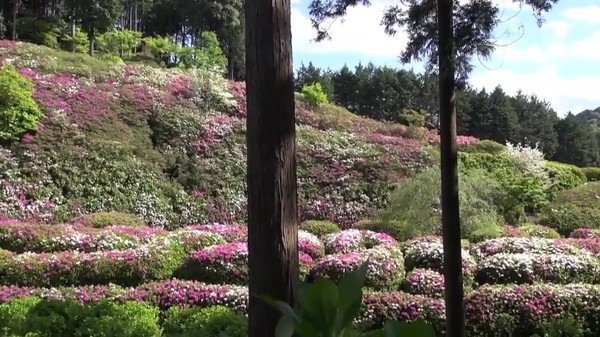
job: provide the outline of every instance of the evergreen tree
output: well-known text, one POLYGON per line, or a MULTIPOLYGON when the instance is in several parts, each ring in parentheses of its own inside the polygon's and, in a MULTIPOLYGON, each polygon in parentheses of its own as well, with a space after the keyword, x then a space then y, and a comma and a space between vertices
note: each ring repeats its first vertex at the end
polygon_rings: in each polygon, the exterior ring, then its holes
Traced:
POLYGON ((582 122, 570 112, 564 119, 558 121, 555 126, 558 138, 558 146, 556 152, 553 157, 554 160, 575 165, 582 167, 589 166, 596 166, 600 165, 600 156, 598 140, 591 126, 582 122))

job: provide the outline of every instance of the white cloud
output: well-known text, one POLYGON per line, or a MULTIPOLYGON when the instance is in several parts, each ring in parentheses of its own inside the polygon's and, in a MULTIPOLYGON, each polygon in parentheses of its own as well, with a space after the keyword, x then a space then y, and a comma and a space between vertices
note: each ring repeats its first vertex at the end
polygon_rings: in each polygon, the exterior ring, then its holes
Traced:
POLYGON ((296 8, 292 8, 292 38, 294 52, 325 54, 330 53, 356 53, 369 56, 375 56, 394 57, 399 55, 405 47, 407 39, 405 31, 400 31, 394 36, 388 36, 384 31, 384 27, 380 24, 386 7, 398 2, 394 0, 373 1, 370 7, 358 6, 349 8, 343 20, 336 20, 329 29, 332 39, 323 41, 319 43, 312 41, 316 35, 309 18, 305 16, 296 8))
POLYGON ((554 20, 546 23, 545 22, 541 29, 548 30, 552 30, 556 39, 562 39, 566 37, 571 24, 565 21, 558 20, 554 20))
POLYGON ((565 10, 564 14, 569 18, 574 20, 597 24, 600 23, 600 6, 596 5, 589 5, 591 6, 576 8, 570 8, 565 10))
POLYGON ((470 82, 477 88, 485 87, 487 89, 493 89, 496 85, 500 84, 507 93, 513 95, 520 89, 527 94, 535 94, 540 98, 545 99, 550 102, 552 106, 560 115, 564 115, 570 110, 575 113, 587 108, 600 106, 600 96, 598 96, 597 89, 600 85, 600 78, 596 76, 592 76, 568 78, 563 78, 558 75, 556 69, 550 65, 538 72, 532 73, 523 73, 504 69, 496 70, 488 70, 483 73, 472 76, 470 82))
POLYGON ((574 56, 585 59, 591 59, 600 60, 600 31, 599 31, 581 40, 577 41, 572 44, 571 50, 574 56))

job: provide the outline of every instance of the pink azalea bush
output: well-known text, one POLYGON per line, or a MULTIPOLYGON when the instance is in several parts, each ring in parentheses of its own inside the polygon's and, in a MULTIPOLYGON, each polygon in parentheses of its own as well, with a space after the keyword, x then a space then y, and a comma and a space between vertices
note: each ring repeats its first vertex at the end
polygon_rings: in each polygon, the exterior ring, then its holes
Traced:
POLYGON ((325 245, 325 250, 327 254, 342 253, 357 251, 366 248, 372 248, 381 245, 396 245, 397 241, 391 236, 384 233, 380 233, 368 230, 350 229, 335 233, 324 236, 323 240, 325 245))
POLYGON ((484 258, 478 263, 476 272, 475 279, 478 284, 496 284, 513 283, 520 284, 524 283, 545 282, 565 284, 568 283, 593 283, 597 282, 600 269, 600 263, 596 257, 591 254, 567 255, 568 254, 514 253, 499 253, 484 258))
MULTIPOLYGON (((222 235, 213 232, 198 230, 196 230, 185 228, 184 228, 173 231, 163 237, 170 241, 179 242, 187 252, 196 251, 214 245, 227 243, 226 242, 222 235)), ((158 236, 155 240, 159 241, 164 239, 158 236)))
POLYGON ((569 236, 570 238, 581 239, 585 239, 600 238, 600 230, 596 229, 584 228, 579 228, 572 231, 569 236))
MULTIPOLYGON (((243 242, 234 242, 209 246, 203 249, 191 252, 190 256, 181 269, 178 277, 215 284, 233 284, 246 285, 248 281, 248 252, 247 243, 243 242)), ((313 259, 308 255, 299 251, 300 274, 302 278, 307 275, 308 271, 313 265, 313 259)))
POLYGON ((326 277, 335 281, 339 280, 345 273, 358 269, 363 262, 370 258, 365 286, 374 289, 397 289, 404 276, 404 262, 401 251, 397 248, 392 246, 379 246, 372 248, 358 251, 328 255, 318 260, 310 272, 310 277, 314 279, 326 277))
POLYGON ((324 245, 319 238, 315 235, 303 230, 298 230, 298 247, 299 251, 304 253, 314 259, 318 259, 324 255, 324 245))
POLYGON ((434 298, 444 298, 444 276, 440 273, 436 271, 428 269, 416 268, 409 272, 403 282, 402 289, 408 293, 418 295, 422 295, 434 298))

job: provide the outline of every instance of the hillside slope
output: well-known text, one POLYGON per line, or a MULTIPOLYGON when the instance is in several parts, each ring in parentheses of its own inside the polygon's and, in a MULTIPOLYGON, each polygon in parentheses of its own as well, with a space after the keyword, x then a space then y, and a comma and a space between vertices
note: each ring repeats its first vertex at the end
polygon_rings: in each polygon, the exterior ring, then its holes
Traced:
MULTIPOLYGON (((81 214, 109 210, 135 213, 152 225, 176 227, 182 224, 209 221, 242 221, 245 217, 245 95, 243 83, 228 83, 216 75, 197 71, 167 70, 141 65, 116 65, 83 55, 66 53, 30 44, 0 41, 0 62, 13 65, 35 84, 34 99, 45 113, 36 130, 22 137, 21 141, 3 146, 0 153, 0 215, 47 222, 65 221, 81 214)), ((410 174, 430 165, 436 160, 435 150, 431 145, 437 143, 437 135, 423 129, 381 123, 354 115, 338 107, 328 105, 312 109, 298 97, 297 106, 299 205, 301 219, 328 219, 346 225, 368 215, 384 204, 388 191, 410 174)))

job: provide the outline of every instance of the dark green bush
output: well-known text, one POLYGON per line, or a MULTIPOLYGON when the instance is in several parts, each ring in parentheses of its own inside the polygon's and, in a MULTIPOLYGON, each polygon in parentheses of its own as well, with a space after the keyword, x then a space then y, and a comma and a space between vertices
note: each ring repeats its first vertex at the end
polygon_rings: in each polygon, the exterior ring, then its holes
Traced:
POLYGON ((497 154, 506 150, 506 146, 492 140, 482 140, 472 144, 461 146, 459 150, 469 153, 476 153, 476 152, 492 154, 497 154))
POLYGON ((586 182, 586 176, 582 169, 573 165, 548 161, 545 168, 548 173, 551 180, 551 185, 548 191, 549 200, 553 200, 558 194, 561 191, 579 186, 586 182))
POLYGON ((2 336, 45 336, 49 337, 60 336, 78 336, 82 337, 103 336, 136 337, 161 337, 161 329, 158 323, 159 309, 146 304, 138 302, 131 302, 119 303, 106 300, 99 302, 94 302, 83 305, 74 302, 55 300, 45 300, 35 297, 25 297, 0 305, 0 331, 2 336))
POLYGON ((74 222, 89 227, 98 228, 102 228, 114 225, 118 225, 134 227, 138 227, 145 226, 145 222, 137 216, 131 214, 116 212, 98 212, 94 213, 83 215, 75 219, 74 222))
POLYGON ((247 336, 247 318, 236 313, 227 307, 221 306, 213 306, 205 308, 195 307, 171 307, 166 313, 166 317, 163 325, 165 337, 215 337, 219 336, 234 337, 243 337, 247 336))
POLYGON ((413 226, 406 226, 405 222, 399 221, 394 221, 384 222, 376 220, 370 220, 368 221, 362 221, 358 226, 359 228, 388 234, 392 236, 396 239, 400 241, 404 240, 407 238, 412 238, 416 233, 413 226))
POLYGON ((300 229, 307 231, 311 233, 320 237, 324 236, 324 235, 333 233, 340 232, 340 229, 338 225, 330 221, 320 220, 307 220, 300 225, 300 229))
MULTIPOLYGON (((441 234, 440 174, 438 168, 431 168, 408 180, 390 195, 387 207, 380 212, 380 221, 390 227, 394 226, 394 230, 397 236, 404 235, 396 239, 403 241, 416 236, 441 234)), ((461 236, 466 239, 483 228, 490 227, 501 227, 503 223, 502 217, 498 213, 493 201, 498 191, 498 184, 480 171, 474 170, 468 175, 461 175, 460 188, 461 226, 461 236)))
POLYGON ((43 117, 43 113, 33 98, 34 89, 33 82, 19 73, 14 66, 7 64, 0 68, 0 142, 12 142, 18 140, 24 133, 36 130, 39 120, 43 117))
POLYGON ((600 167, 587 167, 581 169, 588 181, 600 181, 600 167))
POLYGON ((567 236, 574 230, 580 228, 600 229, 600 208, 579 207, 579 206, 571 204, 565 204, 559 205, 555 204, 551 204, 544 209, 541 213, 540 223, 554 229, 562 235, 567 236))

